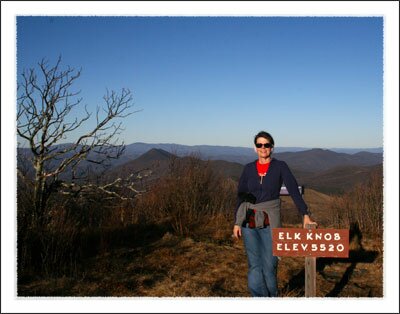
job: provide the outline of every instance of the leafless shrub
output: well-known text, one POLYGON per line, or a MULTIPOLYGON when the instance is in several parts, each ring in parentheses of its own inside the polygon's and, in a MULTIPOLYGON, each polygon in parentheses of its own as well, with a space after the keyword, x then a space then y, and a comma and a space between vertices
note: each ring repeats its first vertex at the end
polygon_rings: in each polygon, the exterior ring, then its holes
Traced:
POLYGON ((81 192, 74 194, 71 185, 68 193, 62 188, 49 199, 45 218, 46 224, 40 228, 35 227, 28 218, 31 211, 33 195, 32 181, 19 179, 18 230, 18 274, 22 276, 33 274, 46 277, 65 275, 77 276, 84 268, 84 261, 86 257, 108 252, 120 245, 139 244, 142 238, 147 239, 155 234, 162 234, 162 230, 173 230, 177 235, 196 237, 206 237, 220 240, 228 238, 231 230, 235 201, 236 184, 233 180, 224 178, 213 170, 210 163, 202 161, 195 157, 171 160, 169 175, 159 179, 149 191, 131 198, 113 198, 104 190, 86 186, 81 192))
POLYGON ((220 228, 221 220, 231 223, 233 213, 235 197, 235 185, 232 181, 224 179, 211 168, 210 162, 204 162, 193 156, 180 159, 171 159, 169 175, 161 179, 153 186, 152 190, 141 198, 138 202, 138 209, 139 213, 136 219, 143 221, 163 221, 168 220, 174 232, 180 235, 192 235, 200 230, 206 226, 214 225, 215 228, 220 228))
POLYGON ((357 223, 363 234, 367 234, 375 236, 382 236, 383 230, 383 178, 381 172, 378 171, 373 173, 365 183, 357 185, 350 191, 341 196, 334 196, 331 208, 333 209, 331 218, 333 225, 344 228, 350 228, 351 224, 357 223))
POLYGON ((48 217, 45 218, 49 223, 39 228, 31 223, 32 221, 29 217, 32 213, 32 209, 33 189, 32 184, 27 183, 19 179, 18 203, 17 212, 17 271, 19 280, 23 280, 28 276, 43 276, 47 277, 56 276, 62 274, 73 275, 77 274, 80 255, 79 235, 81 227, 77 220, 78 216, 73 214, 77 206, 65 206, 62 201, 57 205, 53 200, 49 205, 48 217), (21 190, 23 184, 26 190, 21 190))
MULTIPOLYGON (((120 228, 126 226, 125 218, 133 208, 133 199, 124 200, 117 197, 112 197, 102 189, 91 187, 85 187, 83 192, 62 194, 63 190, 53 194, 49 199, 46 214, 43 218, 46 224, 39 227, 32 223, 33 191, 33 180, 28 178, 18 175, 17 224, 18 229, 17 240, 17 254, 18 275, 20 279, 33 274, 40 276, 76 275, 79 271, 82 257, 97 253, 101 250, 102 230, 106 228, 120 228)), ((105 250, 110 249, 107 243, 105 250)))

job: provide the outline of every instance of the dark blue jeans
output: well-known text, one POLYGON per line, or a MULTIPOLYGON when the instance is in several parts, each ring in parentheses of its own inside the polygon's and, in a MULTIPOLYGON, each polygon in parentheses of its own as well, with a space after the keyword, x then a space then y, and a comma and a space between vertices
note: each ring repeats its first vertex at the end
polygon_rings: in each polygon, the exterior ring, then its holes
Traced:
POLYGON ((260 229, 254 228, 254 229, 242 227, 242 234, 246 251, 248 262, 248 287, 250 292, 253 297, 276 297, 278 292, 277 285, 277 270, 278 258, 272 255, 272 238, 270 226, 260 229))

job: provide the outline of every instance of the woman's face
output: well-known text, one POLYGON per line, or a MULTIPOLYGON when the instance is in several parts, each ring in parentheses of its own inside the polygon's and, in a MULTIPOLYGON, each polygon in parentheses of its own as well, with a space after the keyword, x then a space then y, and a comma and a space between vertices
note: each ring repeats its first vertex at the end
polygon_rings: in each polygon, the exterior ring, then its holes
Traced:
POLYGON ((272 146, 267 139, 263 138, 264 137, 259 137, 256 142, 255 146, 256 152, 257 153, 259 158, 266 158, 270 157, 272 150, 272 146))

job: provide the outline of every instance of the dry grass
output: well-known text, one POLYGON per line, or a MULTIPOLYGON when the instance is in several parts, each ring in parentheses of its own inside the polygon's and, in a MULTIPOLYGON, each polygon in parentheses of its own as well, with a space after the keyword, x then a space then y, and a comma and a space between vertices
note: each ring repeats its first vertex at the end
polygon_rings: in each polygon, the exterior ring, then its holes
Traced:
POLYGON ((383 234, 383 178, 381 173, 378 171, 372 174, 369 179, 365 184, 358 184, 350 191, 341 196, 334 197, 332 201, 332 213, 331 217, 334 224, 343 228, 347 228, 352 224, 356 223, 364 234, 377 237, 382 238, 383 234))
MULTIPOLYGON (((76 296, 177 297, 250 297, 247 288, 247 263, 242 241, 227 240, 224 244, 208 241, 197 241, 187 237, 180 237, 167 232, 158 240, 143 246, 132 248, 120 248, 91 258, 85 273, 79 279, 63 277, 30 282, 19 286, 19 295, 76 296)), ((382 245, 375 240, 365 240, 362 244, 363 250, 354 251, 351 259, 317 259, 317 296, 346 297, 382 297, 382 254, 375 250, 382 245)), ((285 257, 279 262, 278 275, 280 297, 304 297, 304 258, 285 257)))

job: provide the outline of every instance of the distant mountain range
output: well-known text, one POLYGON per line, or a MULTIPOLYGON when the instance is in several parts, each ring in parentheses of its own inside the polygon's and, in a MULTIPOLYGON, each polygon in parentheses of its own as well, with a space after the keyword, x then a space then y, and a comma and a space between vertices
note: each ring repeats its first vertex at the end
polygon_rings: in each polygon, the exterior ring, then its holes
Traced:
MULTIPOLYGON (((161 149, 180 157, 191 155, 195 155, 204 160, 222 160, 236 162, 243 164, 245 164, 255 159, 256 155, 253 148, 245 147, 222 146, 202 145, 198 145, 192 146, 176 144, 160 144, 138 143, 126 145, 124 154, 117 163, 121 164, 125 162, 136 158, 153 148, 161 149)), ((324 149, 319 151, 329 151, 351 155, 363 152, 377 154, 377 160, 383 153, 383 147, 379 148, 359 149, 336 148, 328 150, 324 149)), ((312 151, 315 149, 313 149, 298 147, 275 147, 274 152, 276 156, 281 153, 312 151)))
POLYGON ((361 152, 354 154, 339 153, 328 150, 318 149, 312 149, 307 151, 295 152, 289 152, 272 154, 274 157, 285 161, 292 167, 300 170, 312 172, 323 171, 336 167, 343 166, 370 166, 383 163, 383 155, 379 153, 361 152))
MULTIPOLYGON (((146 172, 150 181, 165 174, 168 170, 170 161, 174 158, 184 159, 190 156, 198 157, 201 162, 210 162, 211 167, 236 181, 239 180, 244 164, 256 160, 256 154, 252 148, 221 146, 189 146, 170 144, 155 144, 136 143, 126 146, 125 152, 118 160, 114 160, 105 175, 110 178, 114 177, 126 177, 133 173, 146 172)), ((356 183, 365 181, 371 173, 378 171, 383 174, 383 152, 377 152, 359 151, 351 154, 323 149, 311 149, 305 150, 297 147, 297 151, 279 152, 279 148, 275 150, 273 157, 287 162, 300 185, 304 185, 324 193, 340 193, 350 188, 356 183)), ((30 150, 25 149, 18 149, 19 153, 29 157, 30 150)), ((88 164, 82 163, 82 171, 88 164)), ((63 176, 65 180, 69 176, 63 176)))
MULTIPOLYGON (((363 152, 357 153, 353 155, 333 152, 328 150, 313 149, 306 151, 274 154, 275 158, 286 161, 294 174, 299 184, 324 193, 341 193, 349 189, 357 183, 366 181, 370 175, 375 172, 383 176, 383 165, 382 154, 363 152)), ((157 148, 153 148, 137 158, 123 164, 110 169, 108 173, 111 177, 122 176, 144 169, 152 169, 152 174, 150 177, 154 179, 164 175, 168 170, 169 164, 172 158, 183 160, 189 157, 179 157, 164 150, 157 148)), ((238 181, 244 166, 243 164, 224 160, 210 160, 208 161, 213 169, 234 180, 238 181)), ((200 159, 199 162, 207 162, 200 159)), ((255 160, 254 155, 252 160, 255 160)))

